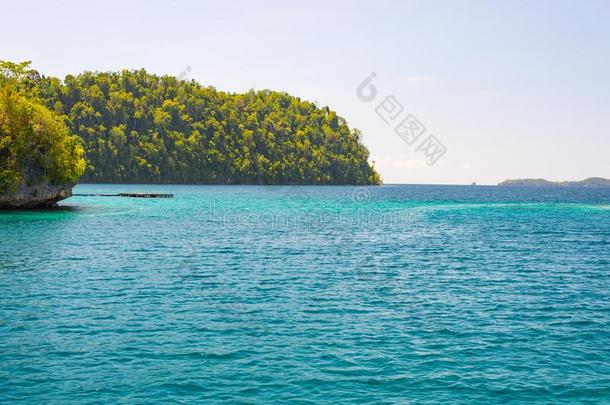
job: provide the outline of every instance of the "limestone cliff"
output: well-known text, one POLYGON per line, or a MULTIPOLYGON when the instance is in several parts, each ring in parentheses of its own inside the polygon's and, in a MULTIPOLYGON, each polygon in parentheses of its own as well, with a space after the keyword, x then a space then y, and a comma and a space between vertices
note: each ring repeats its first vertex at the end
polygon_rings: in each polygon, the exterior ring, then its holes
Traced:
POLYGON ((29 165, 21 174, 21 181, 18 189, 0 191, 0 209, 20 209, 43 208, 54 207, 58 202, 71 196, 74 183, 58 184, 54 184, 45 176, 40 167, 29 165))

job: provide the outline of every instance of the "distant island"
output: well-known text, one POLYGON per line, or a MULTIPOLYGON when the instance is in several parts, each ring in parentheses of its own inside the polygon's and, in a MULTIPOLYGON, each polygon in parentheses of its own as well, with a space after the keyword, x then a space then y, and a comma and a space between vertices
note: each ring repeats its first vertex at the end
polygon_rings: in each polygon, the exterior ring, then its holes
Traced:
POLYGON ((542 179, 520 179, 506 180, 498 184, 498 186, 516 186, 539 187, 610 187, 610 180, 599 177, 593 177, 580 181, 567 181, 555 182, 542 179))

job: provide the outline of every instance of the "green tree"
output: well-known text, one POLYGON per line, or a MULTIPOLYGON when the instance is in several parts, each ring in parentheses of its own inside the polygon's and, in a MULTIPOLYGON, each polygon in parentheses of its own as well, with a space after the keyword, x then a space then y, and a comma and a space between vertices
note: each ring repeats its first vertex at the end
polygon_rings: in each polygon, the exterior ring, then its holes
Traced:
POLYGON ((0 61, 0 192, 15 191, 24 180, 30 182, 47 181, 53 184, 75 183, 85 170, 84 150, 80 139, 71 134, 60 116, 48 109, 39 102, 38 85, 41 77, 34 71, 29 69, 29 61, 18 64, 0 61))
POLYGON ((227 183, 272 184, 379 184, 380 178, 368 161, 368 150, 360 141, 359 132, 349 128, 345 120, 327 107, 323 108, 284 93, 267 90, 235 94, 222 92, 210 87, 204 87, 194 81, 180 81, 173 77, 152 75, 143 70, 117 72, 86 72, 76 76, 69 75, 63 80, 38 76, 35 86, 36 93, 51 110, 64 115, 70 131, 83 139, 88 164, 83 180, 93 182, 227 183))

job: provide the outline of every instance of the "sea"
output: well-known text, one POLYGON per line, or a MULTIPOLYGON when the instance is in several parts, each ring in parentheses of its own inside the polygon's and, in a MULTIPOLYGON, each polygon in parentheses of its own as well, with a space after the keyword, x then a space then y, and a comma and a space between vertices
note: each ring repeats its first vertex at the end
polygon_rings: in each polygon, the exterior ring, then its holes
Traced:
POLYGON ((172 193, 175 198, 157 199, 104 196, 73 196, 52 210, 0 212, 0 403, 62 404, 154 403, 335 404, 610 403, 610 189, 595 188, 390 185, 365 187, 341 186, 139 185, 81 184, 74 188, 74 194, 114 194, 124 192, 172 193))

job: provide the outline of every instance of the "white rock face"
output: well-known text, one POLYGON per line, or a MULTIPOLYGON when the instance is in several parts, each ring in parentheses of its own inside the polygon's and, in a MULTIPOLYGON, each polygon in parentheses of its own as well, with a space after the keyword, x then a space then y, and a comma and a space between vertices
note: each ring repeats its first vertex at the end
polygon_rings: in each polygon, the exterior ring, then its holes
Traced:
POLYGON ((18 191, 14 193, 0 193, 0 209, 19 209, 38 208, 53 207, 57 205, 57 202, 72 196, 72 189, 75 184, 53 185, 48 182, 40 183, 42 184, 26 185, 26 181, 22 181, 21 185, 18 191))

